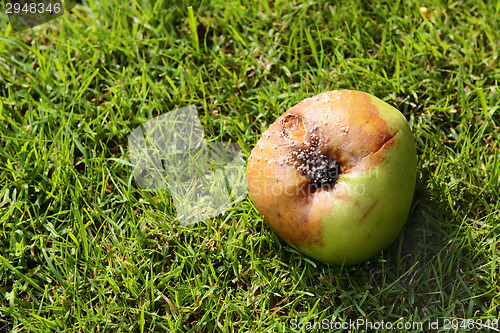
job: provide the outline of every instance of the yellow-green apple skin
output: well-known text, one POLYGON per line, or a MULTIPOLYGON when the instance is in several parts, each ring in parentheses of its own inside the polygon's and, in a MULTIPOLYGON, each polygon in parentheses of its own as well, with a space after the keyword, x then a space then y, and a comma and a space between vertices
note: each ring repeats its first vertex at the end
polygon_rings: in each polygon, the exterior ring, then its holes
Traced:
POLYGON ((396 240, 406 222, 412 202, 416 180, 416 151, 414 139, 407 121, 398 110, 374 96, 360 91, 338 90, 323 93, 305 100, 286 111, 264 133, 251 153, 247 168, 247 181, 251 198, 269 226, 285 241, 309 257, 328 264, 356 264, 374 257, 396 240))

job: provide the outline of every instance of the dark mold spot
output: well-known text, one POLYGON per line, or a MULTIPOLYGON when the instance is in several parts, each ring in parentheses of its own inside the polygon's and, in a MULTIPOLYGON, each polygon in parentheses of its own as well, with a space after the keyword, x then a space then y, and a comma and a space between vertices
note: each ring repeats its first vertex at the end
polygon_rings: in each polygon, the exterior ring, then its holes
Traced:
POLYGON ((319 147, 320 139, 320 132, 319 127, 315 126, 310 132, 306 127, 301 116, 294 114, 288 114, 281 120, 284 136, 292 141, 291 148, 292 148, 291 157, 286 161, 295 167, 304 177, 308 179, 307 192, 309 194, 322 189, 332 189, 341 173, 341 165, 336 159, 332 158, 333 154, 323 153, 319 147))
POLYGON ((296 151, 291 154, 296 157, 297 169, 301 174, 309 180, 308 187, 309 191, 314 192, 323 189, 329 189, 333 188, 337 181, 337 180, 341 173, 341 167, 339 163, 328 156, 320 152, 314 148, 307 149, 309 150, 296 151))

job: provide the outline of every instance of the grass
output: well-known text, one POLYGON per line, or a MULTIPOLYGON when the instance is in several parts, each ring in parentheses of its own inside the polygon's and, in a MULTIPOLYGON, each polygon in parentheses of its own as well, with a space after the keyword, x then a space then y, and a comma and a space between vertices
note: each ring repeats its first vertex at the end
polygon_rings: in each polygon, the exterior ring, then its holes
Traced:
POLYGON ((326 1, 200 2, 188 4, 178 1, 87 1, 56 20, 24 32, 12 32, 6 15, 0 14, 0 303, 0 332, 216 332, 308 331, 306 324, 326 320, 338 323, 365 319, 374 322, 424 323, 405 331, 448 331, 454 317, 469 320, 470 328, 457 327, 456 331, 480 331, 481 322, 499 330, 500 280, 500 192, 499 1, 366 1, 332 5, 326 1), (248 199, 224 215, 184 228, 174 222, 175 212, 169 193, 143 190, 135 185, 128 161, 127 136, 134 128, 155 116, 195 103, 209 141, 235 141, 247 156, 262 133, 285 109, 316 93, 341 88, 362 90, 380 97, 403 112, 411 126, 418 146, 418 182, 412 211, 402 236, 386 251, 366 263, 350 267, 332 267, 311 261, 276 237, 248 199))

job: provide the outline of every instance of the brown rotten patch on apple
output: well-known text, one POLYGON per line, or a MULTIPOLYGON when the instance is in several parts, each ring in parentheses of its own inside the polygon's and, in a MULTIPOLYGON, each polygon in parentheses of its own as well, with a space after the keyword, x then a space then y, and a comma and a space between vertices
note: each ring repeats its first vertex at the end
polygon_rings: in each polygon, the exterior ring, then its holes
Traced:
POLYGON ((397 131, 389 129, 386 121, 380 117, 377 107, 371 103, 370 95, 361 92, 344 90, 327 92, 305 100, 291 108, 276 120, 263 135, 249 158, 247 177, 250 195, 253 199, 257 208, 271 228, 284 240, 299 247, 323 244, 321 219, 331 213, 334 203, 348 200, 351 196, 344 187, 337 182, 340 176, 357 169, 369 170, 383 159, 382 151, 392 144, 397 131), (364 159, 370 155, 376 155, 376 158, 364 159))

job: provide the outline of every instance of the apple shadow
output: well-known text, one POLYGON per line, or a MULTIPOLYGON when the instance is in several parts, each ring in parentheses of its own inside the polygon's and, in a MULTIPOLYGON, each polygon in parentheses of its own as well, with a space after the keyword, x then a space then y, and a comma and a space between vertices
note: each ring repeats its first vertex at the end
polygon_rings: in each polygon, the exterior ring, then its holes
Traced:
POLYGON ((471 290, 467 283, 460 283, 468 279, 466 275, 473 274, 464 260, 471 257, 468 246, 457 246, 460 240, 455 229, 450 221, 451 217, 446 200, 438 196, 424 185, 427 180, 419 179, 415 193, 412 208, 407 223, 400 236, 381 256, 385 262, 380 270, 380 262, 373 261, 366 266, 376 272, 372 277, 378 285, 397 285, 394 291, 405 292, 400 294, 393 292, 384 297, 384 302, 388 306, 397 303, 407 304, 407 312, 411 315, 416 309, 421 318, 441 313, 447 308, 451 317, 468 318, 470 313, 483 312, 479 302, 480 298, 471 301, 467 301, 471 296, 471 290))
POLYGON ((441 222, 446 216, 442 203, 430 200, 430 193, 425 188, 417 187, 414 196, 412 207, 406 224, 397 240, 385 251, 383 257, 388 263, 390 267, 401 269, 410 268, 417 260, 427 262, 431 261, 437 254, 445 248, 449 240, 447 237, 451 232, 441 222))

